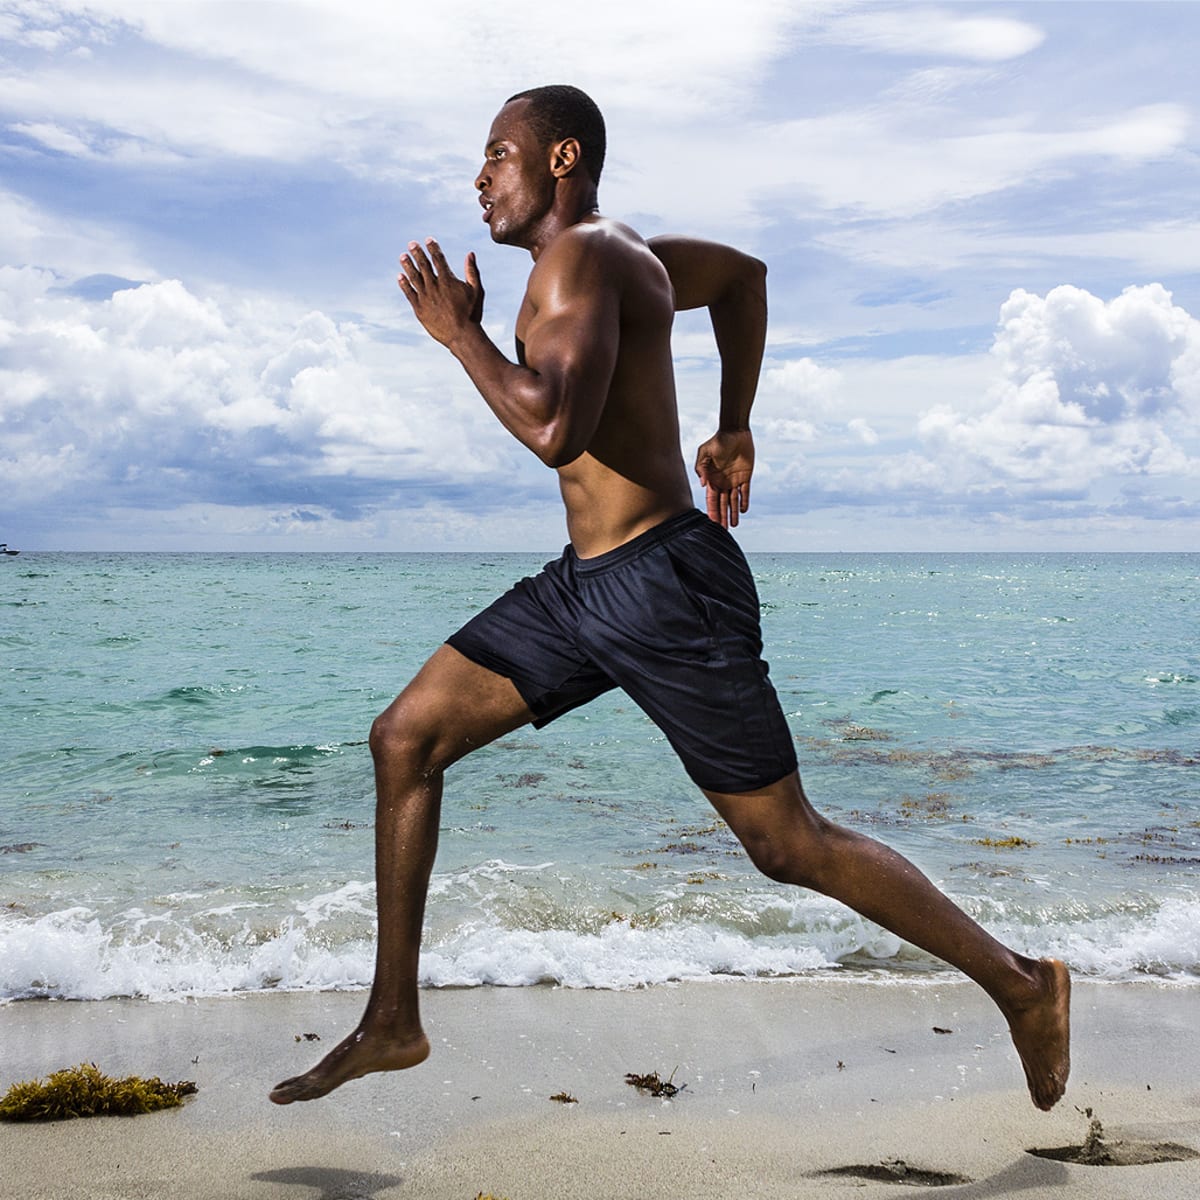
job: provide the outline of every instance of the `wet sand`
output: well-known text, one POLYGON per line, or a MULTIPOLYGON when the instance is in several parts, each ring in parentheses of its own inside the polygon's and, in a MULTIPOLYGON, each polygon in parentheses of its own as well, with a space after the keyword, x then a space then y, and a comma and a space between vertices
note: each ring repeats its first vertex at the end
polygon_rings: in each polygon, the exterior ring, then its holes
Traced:
POLYGON ((1107 1143, 1132 1148, 1168 1143, 1200 1151, 1200 988, 1152 984, 1076 984, 1074 1003, 1074 1067, 1066 1098, 1048 1115, 1032 1107, 1014 1050, 991 1003, 969 984, 873 982, 848 977, 830 981, 712 982, 620 992, 488 988, 426 992, 423 1009, 434 1055, 412 1071, 357 1080, 321 1100, 279 1108, 265 1098, 273 1084, 310 1066, 354 1025, 365 998, 362 993, 273 995, 156 1004, 134 1001, 12 1003, 0 1009, 0 1087, 90 1060, 107 1072, 195 1080, 200 1090, 181 1109, 132 1118, 99 1118, 34 1125, 0 1124, 0 1197, 50 1200, 210 1200, 473 1200, 479 1193, 509 1200, 577 1200, 894 1195, 906 1181, 941 1182, 953 1197, 1145 1198, 1190 1200, 1200 1193, 1200 1160, 1092 1167, 1030 1155, 1029 1150, 1082 1144, 1091 1113, 1102 1121, 1107 1143), (628 1073, 669 1075, 682 1090, 670 1100, 641 1094, 624 1081, 628 1073), (550 1100, 564 1092, 578 1103, 550 1100))

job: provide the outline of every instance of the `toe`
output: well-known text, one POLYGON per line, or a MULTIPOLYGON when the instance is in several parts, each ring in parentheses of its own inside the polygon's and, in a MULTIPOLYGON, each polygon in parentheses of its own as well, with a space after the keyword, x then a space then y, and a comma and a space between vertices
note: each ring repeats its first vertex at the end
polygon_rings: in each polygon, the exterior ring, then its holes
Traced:
POLYGON ((269 1098, 274 1104, 283 1105, 292 1103, 298 1098, 297 1094, 300 1090, 301 1077, 294 1077, 280 1083, 273 1088, 269 1094, 269 1098))

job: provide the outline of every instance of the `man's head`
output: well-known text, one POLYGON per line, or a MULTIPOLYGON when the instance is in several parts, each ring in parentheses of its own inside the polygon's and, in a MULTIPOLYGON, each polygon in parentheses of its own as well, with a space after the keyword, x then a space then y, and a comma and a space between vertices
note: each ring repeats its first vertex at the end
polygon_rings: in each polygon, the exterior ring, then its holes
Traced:
POLYGON ((599 183, 606 150, 606 134, 603 116, 594 101, 580 89, 570 85, 547 85, 522 91, 509 98, 508 103, 519 100, 529 101, 524 115, 544 148, 548 148, 571 137, 580 144, 580 158, 594 185, 599 183))
POLYGON ((581 90, 563 84, 526 90, 509 99, 497 115, 489 132, 484 164, 475 181, 493 241, 529 248, 537 257, 538 247, 566 224, 572 224, 596 209, 596 183, 603 165, 605 146, 604 120, 595 104, 581 90))

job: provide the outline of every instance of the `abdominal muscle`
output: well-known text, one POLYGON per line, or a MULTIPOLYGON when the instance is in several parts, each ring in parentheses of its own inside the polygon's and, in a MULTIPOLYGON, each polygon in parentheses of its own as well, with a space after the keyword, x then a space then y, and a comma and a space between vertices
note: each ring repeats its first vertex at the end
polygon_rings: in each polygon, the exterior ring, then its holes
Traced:
POLYGON ((677 449, 669 461, 652 464, 640 455, 633 465, 637 469, 626 474, 613 469, 588 452, 558 471, 571 544, 579 558, 589 558, 606 553, 694 505, 682 459, 677 449))

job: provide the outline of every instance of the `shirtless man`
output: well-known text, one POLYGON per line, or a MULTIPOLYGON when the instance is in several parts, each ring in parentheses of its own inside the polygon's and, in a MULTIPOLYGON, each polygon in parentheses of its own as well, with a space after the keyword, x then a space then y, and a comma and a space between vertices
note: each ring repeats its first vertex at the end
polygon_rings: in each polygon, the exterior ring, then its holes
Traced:
POLYGON ((663 730, 691 776, 765 875, 836 898, 909 942, 961 969, 989 993, 1007 1021, 1035 1106, 1049 1110, 1063 1095, 1069 1069, 1069 976, 1061 962, 1021 957, 994 939, 895 851, 817 815, 802 790, 791 736, 762 661, 757 596, 744 559, 728 530, 747 509, 754 456, 749 420, 766 334, 764 264, 725 246, 679 238, 645 240, 597 211, 597 188, 604 156, 604 122, 592 101, 575 88, 556 86, 519 94, 504 105, 492 125, 476 186, 493 241, 529 250, 534 264, 516 323, 516 362, 508 360, 482 329, 483 288, 473 255, 458 279, 435 241, 409 244, 398 283, 423 328, 457 357, 492 411, 510 433, 558 472, 570 541, 561 559, 518 585, 452 636, 373 725, 370 740, 377 785, 376 852, 378 944, 374 984, 359 1026, 310 1071, 279 1084, 270 1095, 277 1104, 313 1099, 367 1073, 414 1067, 431 1051, 418 1014, 418 956, 427 888, 435 856, 444 770, 467 753, 530 722, 542 724, 614 686, 623 687, 663 730), (706 491, 708 517, 695 510, 680 450, 670 339, 674 310, 708 307, 722 364, 718 432, 699 449, 695 468, 706 491))

